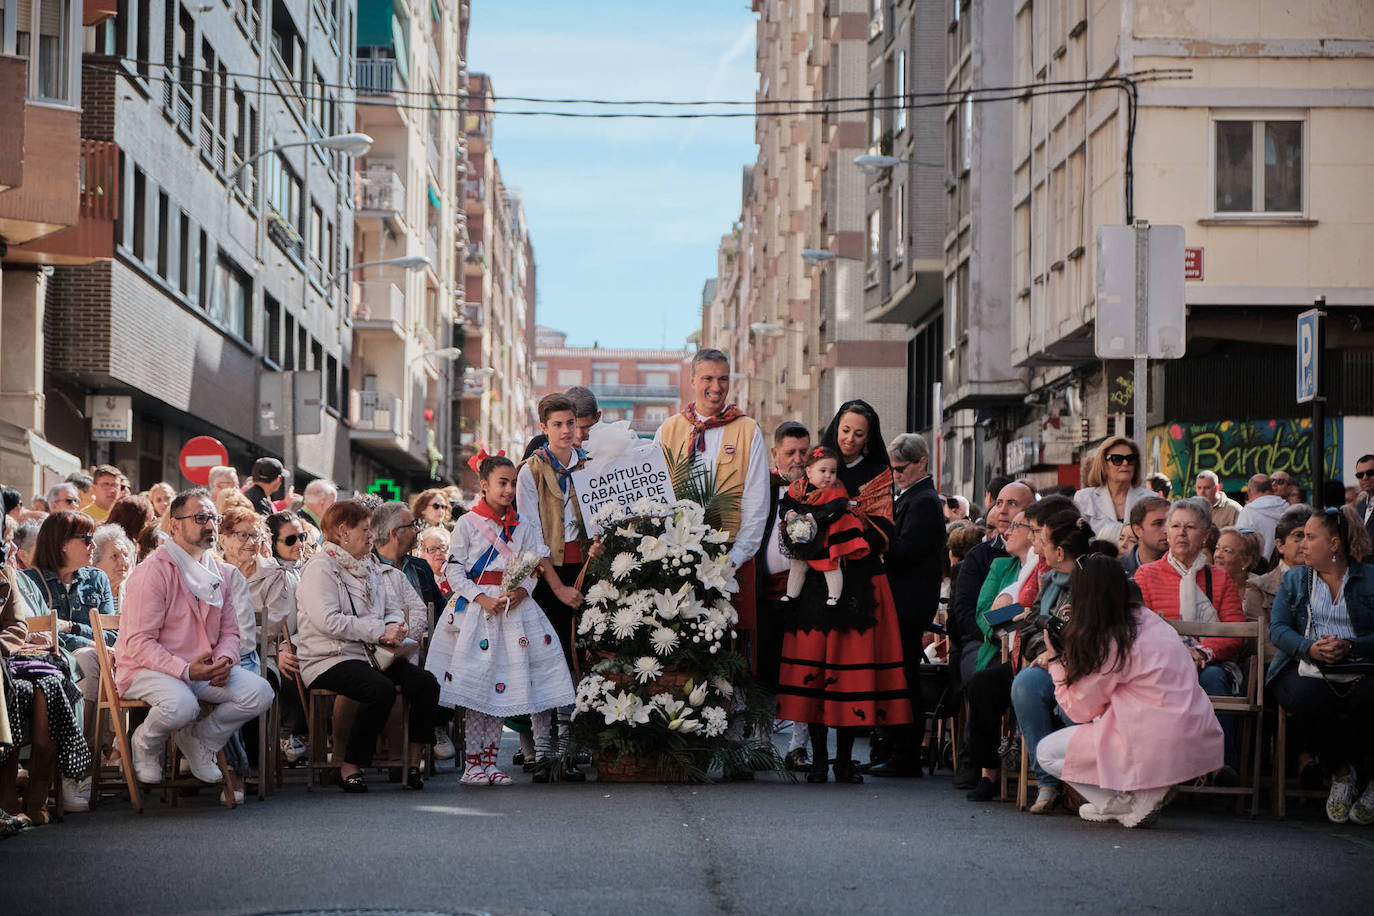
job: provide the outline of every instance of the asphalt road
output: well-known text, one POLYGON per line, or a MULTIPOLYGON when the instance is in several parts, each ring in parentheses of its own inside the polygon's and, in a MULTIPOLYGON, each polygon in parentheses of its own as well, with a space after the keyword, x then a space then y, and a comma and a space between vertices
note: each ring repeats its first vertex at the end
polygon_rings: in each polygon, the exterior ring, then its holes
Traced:
POLYGON ((0 914, 250 914, 306 909, 370 907, 448 913, 493 912, 709 914, 716 913, 1259 913, 1367 914, 1374 910, 1374 827, 1331 826, 1311 807, 1285 822, 1216 812, 1197 800, 1167 809, 1155 830, 1131 830, 1064 817, 1034 818, 1006 803, 970 804, 944 774, 919 780, 870 780, 862 786, 792 784, 768 775, 751 784, 691 786, 596 784, 536 786, 523 777, 508 788, 467 788, 448 765, 418 794, 375 780, 368 796, 345 796, 334 788, 307 794, 300 774, 271 799, 226 812, 206 793, 173 810, 154 799, 139 817, 120 800, 0 844, 0 914))

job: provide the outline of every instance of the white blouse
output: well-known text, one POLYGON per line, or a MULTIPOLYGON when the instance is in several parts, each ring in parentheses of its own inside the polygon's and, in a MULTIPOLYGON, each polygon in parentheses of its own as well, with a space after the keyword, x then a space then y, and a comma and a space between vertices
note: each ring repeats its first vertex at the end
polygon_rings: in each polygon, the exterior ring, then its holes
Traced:
MULTIPOLYGON (((503 572, 508 566, 507 556, 515 557, 522 553, 530 553, 538 557, 547 557, 549 552, 532 522, 521 516, 509 543, 501 542, 499 525, 470 511, 458 520, 451 535, 449 553, 443 571, 455 595, 471 601, 480 595, 495 596, 503 591, 499 585, 480 586, 469 577, 469 573, 496 542, 503 546, 483 568, 482 572, 503 572)), ((532 596, 536 579, 533 573, 519 583, 532 596)))

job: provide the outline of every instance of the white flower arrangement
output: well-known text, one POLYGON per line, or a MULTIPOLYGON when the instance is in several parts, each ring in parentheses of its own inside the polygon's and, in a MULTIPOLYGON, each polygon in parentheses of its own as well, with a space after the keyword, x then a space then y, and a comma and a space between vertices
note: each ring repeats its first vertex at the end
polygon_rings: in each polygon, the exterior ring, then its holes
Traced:
POLYGON ((589 566, 585 604, 577 629, 580 647, 595 656, 578 684, 573 727, 581 740, 595 749, 620 753, 653 754, 668 748, 709 755, 724 744, 726 713, 736 689, 730 680, 747 666, 743 658, 731 650, 729 640, 738 618, 729 598, 739 589, 727 550, 728 534, 706 525, 702 507, 691 501, 666 503, 644 500, 627 507, 610 503, 594 515, 601 528, 605 554, 589 566))
POLYGON ((814 518, 806 514, 791 513, 785 524, 786 534, 791 542, 797 544, 808 544, 815 538, 818 530, 814 518))
POLYGON ((508 593, 517 589, 531 575, 541 562, 541 557, 531 552, 524 551, 514 557, 507 565, 502 578, 502 591, 508 593))

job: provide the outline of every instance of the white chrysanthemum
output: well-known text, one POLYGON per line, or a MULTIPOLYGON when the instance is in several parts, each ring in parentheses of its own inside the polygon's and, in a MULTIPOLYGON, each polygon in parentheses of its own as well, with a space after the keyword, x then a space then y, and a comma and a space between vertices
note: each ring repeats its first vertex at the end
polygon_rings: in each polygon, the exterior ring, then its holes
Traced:
POLYGON ((733 697, 734 693, 734 688, 731 682, 727 679, 723 677, 717 677, 712 680, 711 685, 714 690, 719 694, 727 698, 733 697))
POLYGON ((658 677, 663 673, 663 666, 654 656, 641 656, 635 659, 633 669, 636 680, 640 683, 645 683, 658 677))
POLYGON ((679 641, 678 635, 671 629, 664 627, 658 627, 651 633, 651 645, 655 654, 661 657, 665 657, 675 650, 679 641))
POLYGON ((620 591, 607 581, 597 581, 588 590, 585 597, 588 604, 595 605, 600 605, 618 600, 620 596, 620 591))
POLYGON ((577 629, 578 635, 588 635, 604 628, 605 622, 605 613, 599 609, 594 607, 584 610, 577 629))
POLYGON ((725 710, 717 706, 704 707, 701 713, 703 724, 703 734, 707 737, 715 737, 723 734, 728 725, 728 718, 725 710))
POLYGON ((628 552, 624 552, 619 554, 613 559, 611 567, 612 577, 617 580, 623 579, 638 568, 639 564, 635 559, 634 555, 628 552))
POLYGON ((622 607, 613 614, 610 626, 616 638, 622 640, 632 638, 636 630, 642 625, 644 617, 632 608, 622 607))

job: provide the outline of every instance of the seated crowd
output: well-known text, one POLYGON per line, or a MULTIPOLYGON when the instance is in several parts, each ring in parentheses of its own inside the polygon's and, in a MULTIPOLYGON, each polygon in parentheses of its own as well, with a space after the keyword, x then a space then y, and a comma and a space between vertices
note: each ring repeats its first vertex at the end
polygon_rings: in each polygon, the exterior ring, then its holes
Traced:
MULTIPOLYGON (((1092 455, 1080 490, 1038 492, 1030 481, 994 478, 982 502, 934 494, 924 440, 905 433, 885 448, 898 495, 886 555, 902 625, 900 646, 917 727, 874 730, 869 767, 848 759, 856 729, 837 726, 836 781, 859 782, 862 774, 913 776, 939 752, 920 705, 921 661, 947 665, 953 690, 965 706, 954 785, 975 801, 992 800, 1020 748, 1038 789, 1029 811, 1043 815, 1068 805, 1085 819, 1148 826, 1180 782, 1232 787, 1242 778, 1237 721, 1215 713, 1208 697, 1242 697, 1257 670, 1270 707, 1289 717, 1287 750, 1305 787, 1329 786, 1325 811, 1333 822, 1374 823, 1374 679, 1361 668, 1374 658, 1374 570, 1367 566, 1374 518, 1374 455, 1359 459, 1360 501, 1319 510, 1300 502, 1286 473, 1251 478, 1243 507, 1226 496, 1210 470, 1197 476, 1195 497, 1171 499, 1168 479, 1142 486, 1141 451, 1130 439, 1111 437, 1092 455), (1245 639, 1180 637, 1166 622, 1267 622, 1268 638, 1254 667, 1245 639), (908 627, 902 605, 910 595, 948 609, 908 627)), ((463 706, 462 639, 446 642, 441 664, 426 656, 437 618, 454 592, 516 625, 553 599, 575 609, 573 540, 519 588, 505 594, 472 562, 487 550, 477 516, 549 553, 563 531, 561 519, 527 534, 514 521, 517 492, 542 499, 534 478, 503 457, 481 463, 482 496, 469 506, 456 487, 426 489, 404 504, 362 494, 343 500, 332 482, 315 479, 297 499, 276 458, 258 459, 244 488, 234 468, 214 468, 206 487, 179 491, 163 482, 135 495, 121 471, 105 464, 50 488, 25 509, 19 492, 4 487, 4 564, 0 584, 0 807, 4 834, 49 820, 50 794, 69 813, 91 806, 91 768, 130 768, 140 784, 157 786, 169 779, 171 747, 197 781, 219 785, 226 806, 235 804, 257 768, 261 713, 278 704, 281 756, 290 764, 308 756, 310 690, 326 689, 357 704, 347 737, 335 755, 342 791, 361 794, 399 691, 409 707, 402 785, 422 790, 427 759, 461 758, 464 785, 506 785, 494 758, 504 711, 469 708, 467 748, 451 742, 453 706, 463 706), (107 722, 97 732, 94 708, 104 689, 143 703, 124 758, 107 722)), ((573 648, 554 644, 541 664, 538 696, 524 703, 536 737, 554 733, 571 700, 568 674, 573 648)), ((587 433, 580 401, 560 396, 540 405, 548 440, 522 468, 557 467, 587 433)), ((826 781, 826 724, 797 722, 786 764, 826 781)), ((773 436, 774 481, 784 487, 804 472, 810 433, 791 422, 773 436)), ((521 751, 533 769, 535 741, 525 738, 521 751)), ((581 779, 573 761, 563 779, 581 779)))

